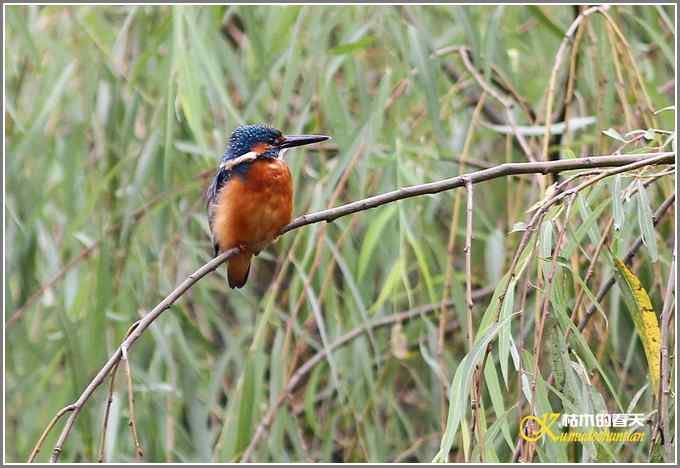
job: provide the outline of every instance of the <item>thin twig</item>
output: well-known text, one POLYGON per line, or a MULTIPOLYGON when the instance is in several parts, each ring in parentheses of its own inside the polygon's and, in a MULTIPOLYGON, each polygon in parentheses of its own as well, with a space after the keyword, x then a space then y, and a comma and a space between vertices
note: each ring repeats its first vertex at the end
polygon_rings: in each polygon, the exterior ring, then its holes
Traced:
POLYGON ((104 418, 102 431, 100 441, 100 448, 98 458, 98 463, 103 463, 105 457, 106 435, 108 427, 108 423, 110 414, 110 410, 113 400, 113 394, 116 376, 119 365, 117 362, 111 371, 110 378, 110 385, 106 405, 104 418))
POLYGON ((465 255, 466 293, 467 325, 468 339, 469 349, 472 349, 474 342, 474 333, 472 319, 474 304, 472 296, 471 246, 472 236, 472 224, 473 202, 473 184, 469 181, 466 185, 467 196, 466 219, 466 237, 464 251, 465 255))
MULTIPOLYGON (((642 92, 646 109, 644 109, 650 118, 647 125, 654 128, 658 126, 656 122, 653 105, 644 85, 644 81, 640 72, 636 59, 633 54, 632 49, 625 36, 616 23, 607 12, 607 9, 603 8, 600 12, 606 20, 622 44, 622 51, 625 51, 628 62, 629 68, 633 70, 637 83, 642 92)), ((635 90, 633 87, 633 91, 635 94, 635 90)))
POLYGON ((122 359, 125 365, 127 385, 128 394, 129 416, 129 424, 138 460, 143 459, 143 450, 140 443, 138 434, 135 414, 134 409, 134 398, 132 382, 132 374, 127 351, 127 347, 123 346, 121 348, 122 359))
POLYGON ((565 214, 565 222, 559 232, 557 241, 553 249, 550 269, 548 273, 547 280, 545 287, 543 302, 541 309, 540 323, 537 329, 538 333, 534 345, 535 362, 534 369, 538 369, 540 355, 540 351, 544 328, 547 316, 550 310, 549 306, 551 297, 551 293, 555 275, 557 268, 557 260, 565 237, 567 224, 575 197, 574 193, 567 202, 567 208, 565 214))
MULTIPOLYGON (((572 111, 572 104, 574 97, 574 84, 581 51, 580 48, 585 28, 585 26, 577 28, 576 34, 572 45, 567 76, 564 85, 564 95, 560 110, 556 114, 558 120, 565 122, 565 129, 563 133, 552 135, 549 147, 557 148, 547 159, 560 159, 559 154, 556 154, 558 149, 564 146, 569 146, 572 133, 570 126, 570 122, 572 111)), ((583 6, 575 6, 571 8, 575 11, 576 18, 587 7, 583 6)), ((560 176, 556 175, 552 179, 557 182, 560 176)), ((585 115, 584 111, 581 115, 585 115)))
MULTIPOLYGON (((530 283, 530 276, 529 271, 524 272, 525 278, 523 285, 518 311, 520 315, 519 330, 517 345, 517 349, 520 356, 523 354, 524 348, 524 342, 525 336, 524 332, 525 326, 525 316, 524 311, 526 304, 530 283)), ((524 392, 520 390, 519 394, 518 409, 518 424, 525 413, 524 410, 524 405, 525 401, 529 403, 524 392)), ((518 389, 523 389, 523 384, 522 378, 524 375, 524 364, 522 359, 518 359, 517 380, 518 389)), ((526 441, 518 436, 518 445, 528 441, 526 441)), ((513 462, 516 460, 513 456, 513 462)))
MULTIPOLYGON (((106 441, 105 439, 107 431, 111 405, 113 400, 113 394, 116 376, 120 361, 118 361, 114 366, 110 374, 110 383, 103 424, 103 428, 100 441, 100 448, 98 460, 99 463, 103 463, 105 454, 105 445, 106 441)), ((139 320, 130 326, 127 331, 125 337, 129 337, 130 333, 139 325, 139 320)))
MULTIPOLYGON (((623 74, 623 66, 620 61, 617 43, 615 39, 613 30, 610 23, 606 23, 606 27, 609 39, 612 49, 611 55, 615 74, 614 85, 619 98, 624 115, 625 128, 635 128, 635 124, 633 118, 632 113, 629 106, 629 102, 625 80, 623 74)), ((634 86, 633 89, 633 94, 635 95, 634 86)))
POLYGON ((26 463, 32 463, 39 452, 47 436, 51 430, 63 415, 67 413, 75 410, 75 405, 68 405, 57 412, 56 414, 44 430, 35 446, 32 451, 26 463))
MULTIPOLYGON (((473 315, 474 302, 472 295, 472 266, 471 255, 472 233, 472 226, 473 204, 474 200, 473 193, 473 183, 467 182, 465 186, 467 194, 466 219, 466 233, 464 250, 465 256, 466 298, 466 318, 469 350, 472 350, 474 342, 473 315)), ((475 387, 473 391, 472 406, 474 411, 472 425, 480 446, 480 462, 483 462, 484 446, 481 431, 481 395, 479 378, 481 374, 480 368, 478 365, 475 371, 475 387)))

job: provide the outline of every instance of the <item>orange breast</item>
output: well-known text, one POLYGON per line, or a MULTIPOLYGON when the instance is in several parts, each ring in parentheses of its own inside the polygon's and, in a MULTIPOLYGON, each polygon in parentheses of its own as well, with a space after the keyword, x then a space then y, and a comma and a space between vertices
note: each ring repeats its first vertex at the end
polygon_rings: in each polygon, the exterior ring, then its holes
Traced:
POLYGON ((272 241, 281 229, 292 220, 293 185, 290 171, 286 163, 279 159, 262 159, 254 161, 244 176, 234 174, 219 193, 213 228, 221 252, 240 245, 246 246, 251 252, 256 254, 272 241))

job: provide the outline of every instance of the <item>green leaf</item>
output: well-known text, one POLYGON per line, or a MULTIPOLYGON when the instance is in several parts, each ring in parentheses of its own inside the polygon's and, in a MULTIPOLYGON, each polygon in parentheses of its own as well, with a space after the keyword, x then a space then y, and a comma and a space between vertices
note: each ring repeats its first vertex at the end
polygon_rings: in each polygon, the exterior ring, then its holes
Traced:
POLYGON ((567 32, 548 16, 544 12, 542 7, 537 5, 528 5, 527 8, 529 12, 547 28, 547 31, 551 32, 557 39, 562 40, 567 32))
MULTIPOLYGON (((493 358, 487 360, 484 370, 484 375, 488 393, 492 403, 496 417, 496 421, 492 427, 499 423, 505 441, 509 449, 514 449, 514 445, 510 430, 510 425, 503 420, 507 415, 505 409, 504 399, 506 394, 501 388, 493 358)), ((485 435, 485 440, 489 441, 494 433, 490 430, 490 434, 485 435)))
POLYGON ((395 261, 385 281, 378 297, 374 304, 368 310, 369 315, 374 315, 391 295, 400 282, 401 277, 404 267, 404 256, 399 256, 395 261))
POLYGON ((658 253, 656 239, 656 235, 654 227, 654 220, 647 191, 642 181, 639 179, 637 183, 638 187, 638 221, 643 242, 647 248, 652 262, 656 262, 658 259, 658 253))
POLYGON ((400 222, 409 244, 413 250, 419 267, 419 271, 425 283, 431 302, 435 302, 437 298, 435 293, 433 280, 424 250, 424 245, 416 237, 408 221, 409 217, 406 216, 404 205, 400 204, 399 206, 400 222))
POLYGON ((483 68, 484 76, 488 83, 491 79, 491 67, 496 61, 496 50, 499 43, 498 37, 504 6, 501 5, 496 7, 493 13, 490 15, 484 36, 483 68))
MULTIPOLYGON (((499 333, 499 343, 498 354, 501 371, 506 388, 508 390, 508 360, 510 353, 511 327, 511 322, 508 322, 507 326, 503 327, 499 333)), ((509 285, 504 299, 501 308, 500 320, 504 320, 512 315, 514 304, 515 287, 517 280, 512 280, 509 285)))
MULTIPOLYGON (((478 334, 483 333, 490 324, 497 321, 500 311, 502 295, 506 289, 510 276, 510 271, 506 273, 496 287, 494 291, 493 295, 478 327, 478 334)), ((529 261, 534 250, 536 242, 535 237, 528 241, 524 249, 521 253, 515 269, 514 275, 515 279, 521 276, 529 261)))
POLYGON ((546 220, 541 223, 540 237, 539 244, 540 268, 546 281, 550 273, 551 266, 550 261, 552 256, 553 238, 553 224, 551 220, 546 220))
POLYGON ((368 35, 358 40, 351 42, 342 44, 338 46, 332 48, 328 50, 328 53, 335 55, 341 55, 350 54, 357 51, 365 49, 375 42, 375 37, 368 35))
POLYGON ((371 260, 373 256, 383 231, 392 217, 397 213, 397 204, 391 204, 383 209, 370 224, 363 241, 359 255, 357 272, 358 281, 362 281, 366 273, 371 260))
POLYGON ((458 23, 462 25, 469 45, 472 51, 473 57, 478 60, 480 56, 480 45, 481 43, 479 29, 473 23, 473 19, 470 13, 470 7, 466 6, 459 6, 454 9, 458 23))
POLYGON ((409 28, 409 37, 416 68, 420 71, 420 77, 416 82, 426 97, 427 110, 430 122, 435 135, 438 147, 443 151, 445 147, 445 138, 440 117, 440 107, 436 81, 435 62, 429 59, 422 34, 410 25, 409 28))
POLYGON ((627 140, 616 130, 612 128, 608 128, 610 129, 604 130, 603 129, 602 133, 618 141, 623 143, 627 143, 627 140))
POLYGON ((199 68, 194 60, 195 55, 189 53, 188 46, 185 36, 185 15, 189 13, 184 9, 175 7, 173 24, 175 41, 174 45, 177 56, 177 95, 188 124, 201 147, 206 148, 206 142, 202 122, 202 116, 205 115, 202 97, 200 91, 200 77, 195 71, 199 68))
POLYGON ((484 251, 485 267, 486 276, 488 284, 497 284, 500 280, 502 276, 502 272, 506 256, 503 233, 501 229, 497 228, 488 235, 486 242, 486 247, 484 251))
POLYGON ((613 214, 614 220, 614 228, 616 232, 620 231, 624 223, 623 199, 621 191, 621 186, 622 176, 617 174, 614 179, 612 191, 613 214))
MULTIPOLYGON (((581 195, 577 197, 577 206, 582 219, 581 225, 583 225, 589 220, 593 219, 593 212, 585 196, 581 195)), ((587 232, 591 242, 593 245, 597 245, 601 239, 601 235, 598 226, 596 222, 590 222, 588 225, 587 232)))
POLYGON ((475 369, 484 355, 487 345, 496 337, 498 330, 509 322, 513 316, 509 316, 504 320, 493 324, 485 330, 484 334, 477 338, 471 350, 459 364, 453 378, 449 393, 449 409, 446 426, 438 453, 434 457, 433 462, 447 463, 449 453, 453 445, 458 428, 470 405, 468 397, 471 389, 471 381, 475 369))

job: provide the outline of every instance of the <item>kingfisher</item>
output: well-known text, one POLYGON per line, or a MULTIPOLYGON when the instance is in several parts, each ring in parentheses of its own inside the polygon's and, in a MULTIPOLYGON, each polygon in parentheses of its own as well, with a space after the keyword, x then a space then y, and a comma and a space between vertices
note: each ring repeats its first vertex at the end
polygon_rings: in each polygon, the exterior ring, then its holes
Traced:
POLYGON ((236 128, 231 135, 228 145, 206 194, 210 233, 215 255, 238 246, 239 252, 228 260, 228 283, 231 288, 240 288, 244 286, 248 278, 252 256, 256 255, 276 238, 280 232, 292 220, 293 198, 293 183, 291 173, 282 155, 290 148, 330 140, 328 135, 283 135, 281 131, 266 125, 244 125, 236 128))

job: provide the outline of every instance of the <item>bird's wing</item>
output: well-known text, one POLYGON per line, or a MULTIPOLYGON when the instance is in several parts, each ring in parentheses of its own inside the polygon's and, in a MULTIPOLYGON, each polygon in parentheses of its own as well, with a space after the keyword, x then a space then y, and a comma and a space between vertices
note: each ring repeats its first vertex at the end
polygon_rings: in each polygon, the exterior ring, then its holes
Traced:
POLYGON ((212 182, 209 187, 206 193, 207 204, 209 225, 214 252, 214 256, 217 256, 219 252, 219 246, 214 238, 213 227, 213 221, 219 193, 222 188, 235 172, 243 174, 243 170, 248 168, 254 160, 258 158, 259 154, 252 151, 235 158, 223 159, 212 182))
POLYGON ((231 176, 231 170, 225 168, 220 166, 206 193, 209 227, 211 236, 211 240, 214 250, 214 256, 216 257, 219 252, 219 247, 214 237, 213 224, 219 192, 231 176))

